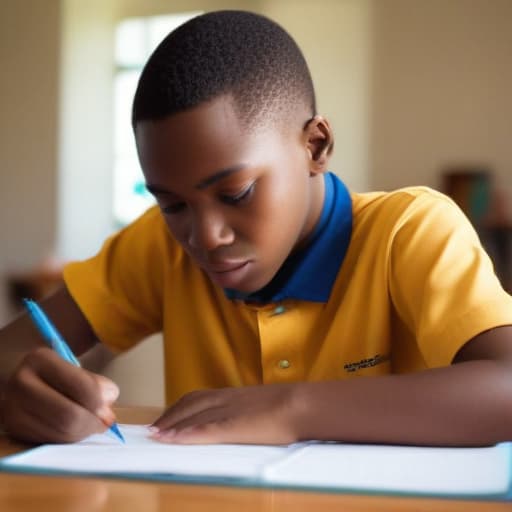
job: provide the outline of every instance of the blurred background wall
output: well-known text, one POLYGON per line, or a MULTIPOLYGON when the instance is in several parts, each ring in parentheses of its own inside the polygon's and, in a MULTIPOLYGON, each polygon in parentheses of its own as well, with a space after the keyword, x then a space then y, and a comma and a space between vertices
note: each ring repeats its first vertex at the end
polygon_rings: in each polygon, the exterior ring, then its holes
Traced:
MULTIPOLYGON (((0 4, 0 54, 3 67, 0 83, 0 107, 2 114, 0 132, 0 273, 5 283, 0 288, 0 326, 15 314, 6 295, 5 277, 32 271, 44 261, 88 257, 98 249, 103 239, 115 229, 112 214, 112 82, 114 63, 114 32, 117 23, 124 18, 188 11, 234 8, 260 12, 278 21, 297 39, 311 67, 321 112, 331 120, 337 141, 331 167, 354 190, 388 189, 417 184, 441 187, 441 170, 455 166, 489 168, 505 209, 503 215, 510 221, 512 198, 512 104, 509 98, 512 87, 512 2, 508 0, 229 0, 3 0, 0 4)), ((160 369, 160 341, 156 338, 110 365, 106 371, 121 383, 125 403, 162 403, 161 374, 151 369, 145 387, 131 385, 142 366, 160 369)))

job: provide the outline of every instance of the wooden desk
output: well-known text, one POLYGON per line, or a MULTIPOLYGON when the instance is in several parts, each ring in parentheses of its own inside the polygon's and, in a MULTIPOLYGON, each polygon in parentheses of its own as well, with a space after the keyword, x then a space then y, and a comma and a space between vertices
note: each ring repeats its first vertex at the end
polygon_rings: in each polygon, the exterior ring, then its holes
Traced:
MULTIPOLYGON (((408 511, 421 512, 486 512, 511 511, 511 503, 497 503, 468 501, 333 494, 264 489, 250 489, 215 486, 156 483, 89 478, 20 475, 0 473, 0 512, 39 512, 46 510, 53 512, 130 512, 134 511, 155 512, 175 511, 180 512, 309 512, 313 511, 330 512, 404 512, 408 511)), ((148 423, 159 414, 159 408, 118 408, 118 420, 123 423, 148 423)), ((0 457, 27 448, 0 435, 0 457)))

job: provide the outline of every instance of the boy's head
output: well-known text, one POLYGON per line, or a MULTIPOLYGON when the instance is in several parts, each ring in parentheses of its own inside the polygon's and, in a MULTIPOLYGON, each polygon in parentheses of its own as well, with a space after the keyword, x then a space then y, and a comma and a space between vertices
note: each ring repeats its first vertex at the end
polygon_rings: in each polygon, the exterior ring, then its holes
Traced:
POLYGON ((230 95, 239 118, 246 128, 271 121, 286 122, 298 108, 303 107, 311 119, 316 114, 315 95, 310 73, 304 58, 296 43, 279 25, 261 15, 240 11, 219 11, 196 17, 169 34, 159 45, 147 63, 140 79, 134 100, 132 121, 135 127, 139 121, 163 119, 178 112, 186 110, 223 95, 230 95))
POLYGON ((163 40, 145 66, 135 95, 132 116, 138 153, 149 191, 155 195, 170 231, 201 268, 220 286, 248 293, 256 291, 268 284, 291 252, 306 243, 321 213, 324 189, 319 175, 325 171, 333 139, 328 122, 316 114, 314 92, 310 74, 302 54, 293 39, 280 27, 266 18, 249 12, 221 11, 200 16, 181 26, 163 40))

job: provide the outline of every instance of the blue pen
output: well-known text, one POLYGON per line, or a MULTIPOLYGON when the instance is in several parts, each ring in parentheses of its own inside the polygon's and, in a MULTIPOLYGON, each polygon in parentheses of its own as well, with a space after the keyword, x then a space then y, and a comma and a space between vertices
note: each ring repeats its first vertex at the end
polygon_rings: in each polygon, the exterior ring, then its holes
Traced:
MULTIPOLYGON (((24 304, 33 322, 45 340, 50 346, 63 359, 76 366, 81 366, 79 362, 62 336, 37 303, 30 299, 23 299, 24 304)), ((109 430, 125 444, 125 440, 116 423, 109 426, 109 430)))

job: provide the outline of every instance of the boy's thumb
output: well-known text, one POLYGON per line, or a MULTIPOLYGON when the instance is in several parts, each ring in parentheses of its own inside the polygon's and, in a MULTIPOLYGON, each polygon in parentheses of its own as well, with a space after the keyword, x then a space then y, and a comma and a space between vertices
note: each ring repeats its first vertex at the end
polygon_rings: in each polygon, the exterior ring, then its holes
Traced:
POLYGON ((97 375, 96 376, 100 391, 100 395, 103 402, 110 404, 114 402, 118 397, 120 392, 118 386, 111 380, 103 376, 97 375))

